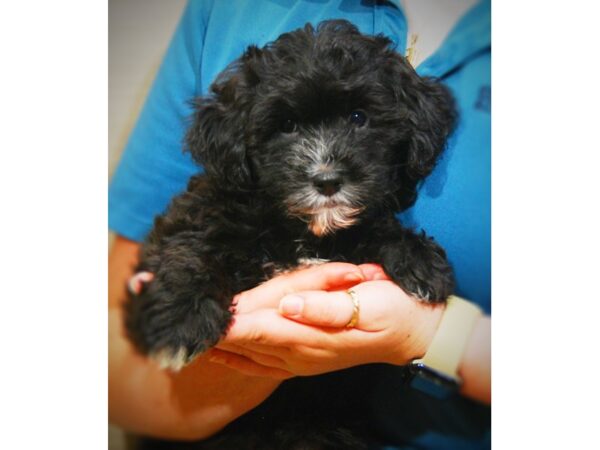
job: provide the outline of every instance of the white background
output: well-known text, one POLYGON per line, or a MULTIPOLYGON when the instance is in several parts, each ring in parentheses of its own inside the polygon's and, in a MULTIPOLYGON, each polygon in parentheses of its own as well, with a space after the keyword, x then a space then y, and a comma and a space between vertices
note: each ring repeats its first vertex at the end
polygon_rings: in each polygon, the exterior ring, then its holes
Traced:
MULTIPOLYGON (((107 449, 106 189, 108 109, 107 105, 108 15, 106 3, 73 1, 5 2, 0 17, 0 51, 3 67, 0 71, 0 186, 2 214, 0 221, 0 304, 0 342, 3 350, 0 371, 0 405, 2 416, 2 448, 11 448, 107 449)), ((495 449, 568 448, 593 448, 597 443, 599 317, 598 260, 598 104, 597 11, 592 10, 593 2, 506 1, 494 1, 493 16, 493 438, 495 449)))

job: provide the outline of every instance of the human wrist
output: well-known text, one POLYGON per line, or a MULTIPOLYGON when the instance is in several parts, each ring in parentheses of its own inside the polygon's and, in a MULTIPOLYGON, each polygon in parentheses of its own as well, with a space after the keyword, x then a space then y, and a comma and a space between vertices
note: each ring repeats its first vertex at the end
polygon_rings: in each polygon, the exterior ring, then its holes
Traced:
POLYGON ((395 365, 405 365, 416 359, 422 358, 425 354, 434 337, 444 312, 445 308, 445 304, 426 304, 415 301, 411 299, 412 304, 409 312, 401 320, 406 323, 410 323, 411 327, 408 331, 404 329, 400 332, 405 334, 398 339, 399 344, 395 349, 394 353, 390 362, 395 365))
POLYGON ((415 340, 414 344, 411 348, 412 352, 408 356, 408 362, 421 358, 425 355, 431 344, 435 336, 440 324, 446 308, 446 304, 431 304, 417 303, 419 318, 418 325, 415 329, 415 340))

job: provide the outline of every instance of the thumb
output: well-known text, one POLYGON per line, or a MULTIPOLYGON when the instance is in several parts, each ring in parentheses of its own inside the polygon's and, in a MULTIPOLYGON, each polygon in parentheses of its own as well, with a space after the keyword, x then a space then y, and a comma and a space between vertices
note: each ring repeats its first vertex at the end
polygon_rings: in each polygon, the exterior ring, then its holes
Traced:
POLYGON ((296 292, 321 289, 326 290, 351 286, 364 280, 364 276, 358 266, 352 264, 335 262, 311 267, 280 275, 252 289, 237 295, 233 300, 237 305, 237 313, 244 313, 263 308, 274 308, 286 294, 291 294, 296 292))
MULTIPOLYGON (((304 292, 288 295, 281 299, 279 306, 279 312, 284 316, 299 322, 317 326, 342 328, 346 326, 352 319, 354 312, 354 303, 349 293, 345 291, 335 291, 331 292, 321 291, 306 291, 304 292)), ((355 326, 359 326, 358 322, 355 326)))

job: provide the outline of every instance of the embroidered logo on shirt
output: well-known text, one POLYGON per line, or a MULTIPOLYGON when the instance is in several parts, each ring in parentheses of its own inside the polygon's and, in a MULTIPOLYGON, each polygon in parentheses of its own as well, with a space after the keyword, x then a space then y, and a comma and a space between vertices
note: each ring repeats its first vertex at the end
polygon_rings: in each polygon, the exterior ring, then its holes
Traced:
POLYGON ((477 109, 489 113, 491 110, 491 87, 488 85, 484 85, 479 88, 478 96, 474 106, 476 110, 477 109))

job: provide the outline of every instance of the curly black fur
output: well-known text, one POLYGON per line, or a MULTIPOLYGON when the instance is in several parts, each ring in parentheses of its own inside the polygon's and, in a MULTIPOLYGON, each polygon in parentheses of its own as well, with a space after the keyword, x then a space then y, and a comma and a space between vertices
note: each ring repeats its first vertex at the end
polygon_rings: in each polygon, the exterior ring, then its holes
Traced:
MULTIPOLYGON (((402 288, 427 302, 443 302, 453 289, 453 274, 442 249, 423 234, 416 234, 400 225, 395 214, 415 203, 417 184, 432 171, 455 122, 455 111, 450 92, 435 80, 422 78, 393 50, 390 39, 362 35, 347 21, 327 21, 314 28, 310 25, 283 35, 262 49, 252 46, 214 81, 210 95, 197 100, 194 121, 186 137, 190 153, 206 172, 192 177, 186 192, 174 199, 167 213, 157 218, 143 249, 137 271, 150 271, 156 276, 139 295, 133 295, 127 305, 127 328, 132 339, 144 354, 157 355, 176 367, 211 347, 225 334, 231 318, 230 303, 234 294, 254 286, 273 275, 277 269, 293 269, 301 258, 318 258, 356 263, 371 262, 382 264, 388 275, 402 288)), ((338 444, 320 444, 305 448, 360 448, 360 444, 343 444, 348 423, 341 420, 321 440, 338 439, 338 444)), ((283 443, 297 435, 284 432, 279 444, 252 446, 247 448, 296 448, 283 443)), ((288 426, 277 422, 268 426, 275 436, 288 426)), ((308 443, 307 435, 298 442, 308 443)))

